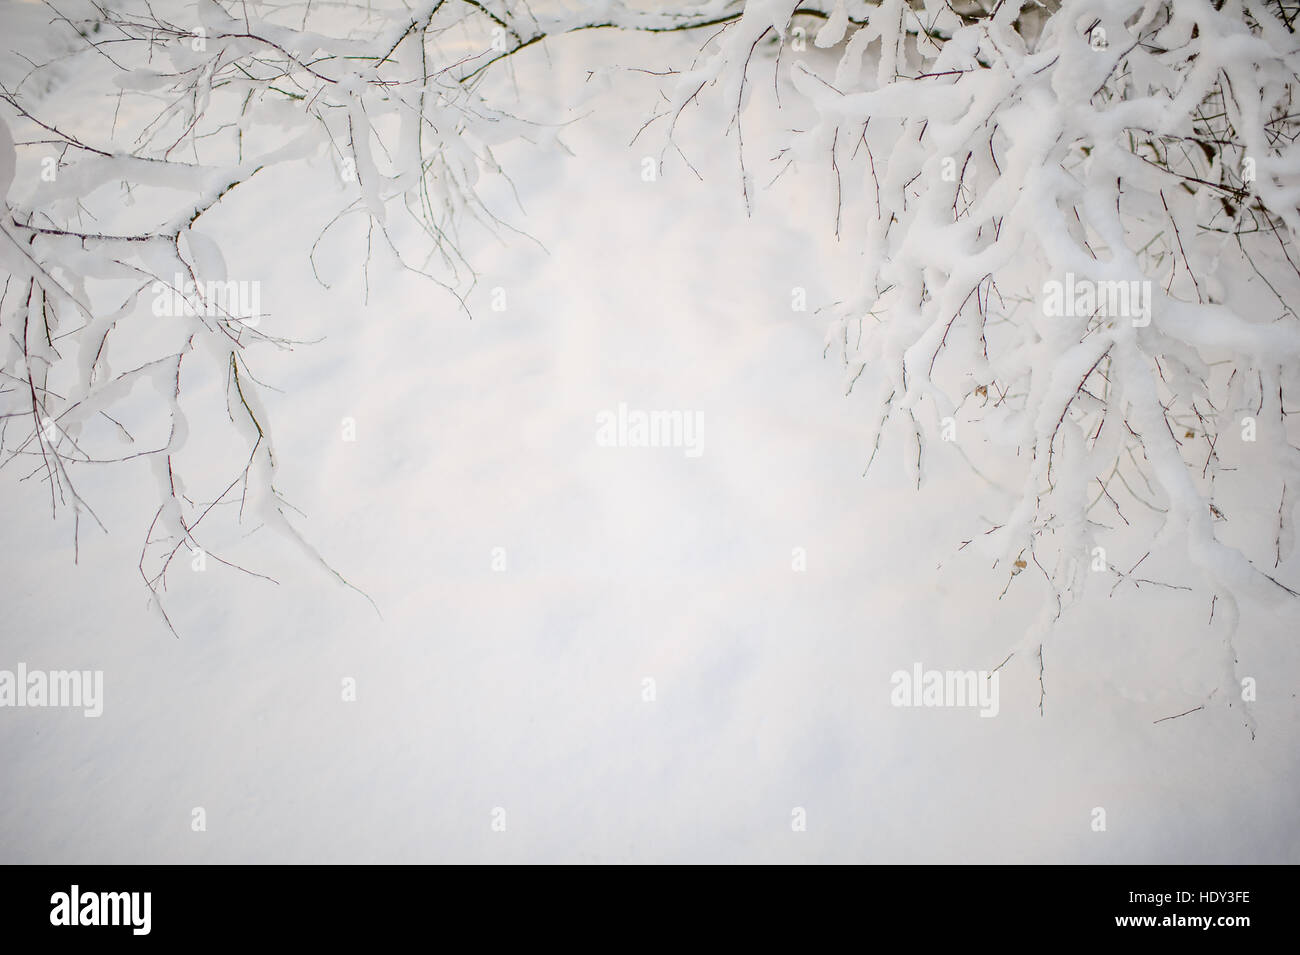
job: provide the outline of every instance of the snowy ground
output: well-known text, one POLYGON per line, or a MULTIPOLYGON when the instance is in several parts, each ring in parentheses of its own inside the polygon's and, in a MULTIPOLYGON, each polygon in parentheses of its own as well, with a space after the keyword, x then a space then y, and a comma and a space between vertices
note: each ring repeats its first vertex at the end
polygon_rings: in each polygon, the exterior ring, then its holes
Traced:
POLYGON ((524 207, 497 183, 494 204, 545 248, 515 235, 467 249, 481 273, 470 322, 436 286, 376 263, 365 303, 357 240, 327 250, 332 292, 316 284, 304 253, 340 202, 334 170, 273 170, 208 218, 233 275, 261 278, 276 333, 321 342, 259 357, 281 470, 278 487, 304 513, 298 528, 383 614, 265 532, 230 542, 245 565, 277 577, 278 587, 214 566, 172 571, 168 602, 179 640, 148 610, 136 563, 155 500, 146 463, 95 470, 82 486, 112 533, 83 532, 75 567, 69 521, 50 522, 46 488, 5 469, 0 668, 102 669, 106 686, 102 718, 56 709, 0 709, 0 860, 11 862, 457 861, 1300 862, 1296 617, 1246 611, 1237 638, 1240 672, 1259 679, 1255 740, 1227 704, 1207 595, 1128 586, 1079 610, 1045 648, 1041 716, 1039 661, 1021 653, 1000 672, 999 712, 892 707, 890 674, 913 667, 992 670, 1018 642, 1044 594, 1030 585, 1013 588, 969 548, 967 514, 992 491, 954 465, 913 491, 893 446, 865 479, 867 408, 824 352, 825 306, 852 280, 852 249, 833 241, 824 169, 789 173, 746 220, 721 109, 707 98, 691 122, 702 183, 677 163, 654 183, 641 180, 641 146, 626 147, 655 101, 653 80, 627 73, 567 115, 593 65, 652 65, 688 55, 690 40, 588 33, 515 57, 518 82, 555 117, 583 117, 561 133, 573 155, 520 145, 500 151, 524 207), (701 412, 704 450, 599 447, 596 415, 618 408, 701 412), (808 289, 809 311, 791 311, 793 286, 808 289), (206 810, 207 831, 191 830, 194 807, 206 810), (492 311, 492 289, 505 289, 506 310, 492 311), (355 420, 356 441, 343 441, 342 419, 355 420), (795 809, 806 810, 807 831, 791 829, 795 809), (1093 831, 1094 808, 1105 808, 1106 831, 1093 831), (346 678, 356 680, 356 702, 341 699, 346 678))

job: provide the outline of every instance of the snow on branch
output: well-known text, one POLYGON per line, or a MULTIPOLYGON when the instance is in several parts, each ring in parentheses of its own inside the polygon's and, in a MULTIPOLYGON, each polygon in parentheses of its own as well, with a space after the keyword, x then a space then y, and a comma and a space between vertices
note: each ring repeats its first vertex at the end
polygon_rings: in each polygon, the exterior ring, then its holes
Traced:
POLYGON ((895 440, 918 487, 938 455, 957 454, 1005 493, 1005 512, 970 538, 1016 582, 1032 566, 1053 597, 1022 647, 1034 647, 1098 577, 1113 586, 1149 583, 1098 552, 1128 532, 1147 553, 1156 541, 1184 546, 1231 619, 1238 599, 1293 600, 1282 564, 1291 551, 1300 461, 1288 407, 1300 367, 1300 110, 1296 104, 1300 6, 1290 0, 726 0, 673 4, 425 0, 379 16, 359 7, 331 7, 329 33, 316 32, 310 4, 200 2, 174 15, 142 0, 52 0, 52 28, 68 46, 0 90, 0 182, 7 192, 0 260, 0 464, 48 483, 51 505, 94 517, 71 480, 77 468, 110 460, 89 437, 105 429, 154 462, 161 502, 141 571, 156 597, 181 543, 195 550, 209 514, 231 502, 294 535, 276 490, 273 436, 251 365, 257 348, 291 345, 217 293, 231 283, 204 219, 277 166, 329 161, 348 188, 309 256, 321 284, 320 247, 340 229, 363 234, 366 247, 442 286, 459 309, 476 277, 463 243, 468 224, 506 229, 477 193, 482 175, 502 173, 492 148, 541 129, 490 102, 492 68, 557 36, 601 29, 664 34, 698 30, 698 55, 667 76, 663 103, 641 132, 659 138, 659 160, 681 155, 678 118, 704 95, 718 95, 731 115, 739 185, 747 209, 760 200, 743 120, 762 68, 814 109, 815 121, 789 133, 776 161, 824 164, 836 183, 836 234, 862 248, 861 285, 841 302, 827 341, 844 365, 846 388, 870 393, 864 463, 895 440), (224 377, 229 416, 248 458, 217 501, 201 506, 185 496, 174 465, 189 436, 180 396, 188 374, 224 377), (1258 487, 1277 494, 1275 534, 1249 555, 1222 542, 1230 510, 1222 494, 1248 456, 1258 487), (42 77, 69 66, 111 78, 120 109, 110 124, 75 123, 52 107, 42 77), (166 441, 140 448, 112 411, 138 378, 152 381, 170 415, 166 441), (191 304, 166 336, 132 336, 150 299, 191 304), (114 341, 153 341, 157 351, 114 370, 114 341), (17 175, 54 150, 56 176, 17 175), (809 37, 822 58, 794 56, 809 37))
MULTIPOLYGON (((1067 604, 1086 590, 1095 563, 1099 532, 1130 526, 1129 508, 1147 509, 1159 537, 1185 546, 1214 594, 1225 599, 1292 600, 1297 591, 1271 572, 1289 550, 1300 461, 1286 403, 1300 384, 1300 253, 1299 39, 1296 4, 1217 0, 1073 0, 1048 4, 884 0, 848 21, 840 3, 824 28, 842 53, 830 72, 796 58, 786 66, 789 82, 816 111, 817 123, 793 135, 779 159, 827 164, 842 181, 839 214, 861 235, 863 286, 841 306, 827 343, 839 351, 850 388, 868 388, 875 408, 865 444, 873 461, 884 435, 896 428, 917 484, 945 443, 962 455, 1016 462, 1006 512, 992 531, 971 536, 1014 577, 1033 564, 1056 596, 1023 647, 1039 644, 1067 604), (1259 440, 1255 462, 1283 488, 1269 565, 1221 542, 1214 481, 1233 471, 1243 443, 1259 440), (960 429, 970 440, 925 439, 960 429)), ((719 85, 739 124, 755 44, 770 32, 782 39, 796 3, 753 0, 689 73, 676 82, 668 113, 680 112, 707 85, 719 85)), ((752 197, 742 146, 742 188, 752 197)))
POLYGON ((51 32, 63 46, 12 86, 0 85, 0 167, 6 202, 0 222, 0 373, 0 468, 18 468, 48 484, 50 509, 72 508, 76 541, 82 515, 95 516, 73 479, 86 465, 152 458, 161 504, 146 538, 140 569, 160 614, 168 569, 179 554, 210 556, 200 536, 219 510, 236 503, 240 516, 280 529, 299 547, 308 547, 285 516, 288 505, 274 488, 275 462, 271 429, 251 364, 257 346, 291 347, 261 319, 258 290, 227 275, 224 254, 204 228, 210 211, 239 201, 248 184, 274 166, 333 162, 345 200, 307 254, 323 285, 317 258, 321 242, 340 229, 360 230, 370 254, 385 247, 397 264, 440 285, 460 311, 476 276, 460 245, 466 222, 502 225, 475 192, 481 174, 500 171, 491 148, 534 128, 485 102, 469 74, 495 51, 490 28, 501 20, 482 4, 431 2, 401 20, 372 20, 361 10, 333 36, 308 30, 309 6, 204 1, 175 14, 136 0, 105 4, 52 0, 51 32), (186 381, 224 377, 229 419, 248 456, 214 500, 193 500, 185 493, 179 463, 190 435, 181 401, 186 381), (117 101, 110 125, 64 119, 44 77, 64 76, 70 67, 108 78, 117 101), (166 440, 141 448, 131 424, 112 413, 139 380, 151 381, 170 422, 166 440), (111 367, 116 352, 137 358, 126 372, 111 367), (126 441, 126 453, 97 451, 105 441, 126 441), (477 27, 468 44, 448 34, 477 27), (154 343, 154 355, 138 355, 143 342, 154 343))

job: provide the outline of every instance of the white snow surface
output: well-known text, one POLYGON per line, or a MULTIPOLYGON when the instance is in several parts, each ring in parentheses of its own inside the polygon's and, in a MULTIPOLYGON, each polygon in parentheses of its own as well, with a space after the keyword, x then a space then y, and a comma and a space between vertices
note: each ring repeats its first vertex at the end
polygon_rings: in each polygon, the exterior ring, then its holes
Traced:
MULTIPOLYGON (((825 351, 826 312, 856 281, 854 247, 833 237, 834 199, 826 171, 809 162, 767 187, 762 110, 745 114, 757 199, 748 219, 723 105, 704 96, 677 132, 703 182, 670 156, 656 182, 642 181, 643 143, 627 145, 656 104, 658 85, 645 74, 588 69, 687 62, 699 39, 588 32, 544 43, 512 58, 523 115, 573 121, 558 132, 569 152, 519 142, 495 151, 509 177, 486 184, 491 207, 529 236, 474 237, 465 250, 480 273, 467 316, 443 290, 376 255, 363 288, 364 234, 325 244, 328 291, 315 282, 306 253, 345 195, 329 161, 267 169, 202 219, 232 278, 261 280, 267 329, 311 343, 249 357, 262 382, 283 492, 301 535, 380 610, 265 528, 223 542, 241 565, 277 578, 276 586, 211 562, 198 574, 183 555, 168 576, 167 604, 178 638, 150 610, 136 564, 156 499, 148 459, 78 473, 108 535, 83 519, 75 565, 70 511, 51 521, 46 486, 12 467, 3 472, 0 667, 103 670, 104 715, 57 709, 0 708, 0 861, 58 863, 223 862, 1300 862, 1296 614, 1291 607, 1240 607, 1237 672, 1257 679, 1253 740, 1223 679, 1223 619, 1210 620, 1210 595, 1150 586, 1095 590, 1061 622, 1039 659, 1021 650, 1000 672, 999 713, 891 706, 891 673, 925 668, 993 670, 1020 641, 1049 594, 1030 574, 999 599, 1007 574, 965 541, 985 528, 969 519, 997 494, 954 457, 938 457, 918 492, 892 439, 867 477, 865 438, 875 407, 825 351), (599 447, 595 416, 620 405, 701 413, 704 450, 599 447), (791 288, 807 289, 808 311, 791 310, 791 288), (206 810, 207 831, 191 830, 194 808, 206 810), (791 829, 794 809, 806 810, 807 831, 791 829), (356 680, 357 701, 342 700, 343 680, 356 680)), ((1191 574, 1176 540, 1142 566, 1164 581, 1191 574)), ((30 7, 1 4, 0 26, 9 47, 35 26, 30 7)), ((187 453, 208 453, 214 481, 240 462, 198 442, 199 410, 190 417, 187 453)), ((225 383, 217 368, 192 394, 220 396, 225 383)), ((768 125, 798 125, 793 94, 768 125)))

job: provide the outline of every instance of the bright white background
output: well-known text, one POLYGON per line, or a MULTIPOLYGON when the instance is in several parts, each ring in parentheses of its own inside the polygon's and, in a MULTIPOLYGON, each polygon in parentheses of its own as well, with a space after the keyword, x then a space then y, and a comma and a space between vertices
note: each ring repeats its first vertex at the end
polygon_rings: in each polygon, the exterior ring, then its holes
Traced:
MULTIPOLYGON (((166 595, 179 640, 148 609, 136 562, 155 499, 145 463, 86 472, 81 486, 111 532, 83 531, 75 566, 70 520, 50 521, 46 488, 13 466, 0 473, 0 667, 104 670, 104 716, 62 710, 0 709, 0 861, 13 862, 441 861, 1300 862, 1295 620, 1246 610, 1238 633, 1239 671, 1259 680, 1253 742, 1220 684, 1222 643, 1205 594, 1128 586, 1075 612, 1046 646, 1042 716, 1038 660, 1020 654, 1000 672, 1000 715, 982 720, 975 710, 892 708, 889 674, 913 666, 991 670, 1015 646, 1045 595, 1030 582, 998 600, 1006 574, 961 545, 991 490, 951 462, 911 490, 894 444, 864 479, 870 407, 846 389, 834 352, 824 358, 825 313, 853 279, 853 248, 835 241, 825 169, 788 172, 746 220, 722 108, 706 98, 682 129, 703 182, 672 162, 658 182, 641 181, 641 145, 626 146, 655 103, 654 81, 630 72, 593 91, 587 69, 682 60, 697 40, 584 33, 514 58, 531 116, 578 120, 560 133, 572 154, 520 144, 499 151, 523 209, 503 181, 488 187, 496 209, 546 248, 508 233, 465 249, 481 273, 470 322, 436 286, 376 261, 364 303, 359 242, 338 241, 324 255, 332 292, 315 283, 305 253, 344 195, 332 166, 270 170, 204 219, 233 276, 259 280, 274 332, 320 342, 255 358, 271 417, 283 495, 304 513, 296 526, 383 614, 266 532, 230 542, 244 563, 281 580, 277 586, 178 560, 166 595), (597 446, 596 414, 618 406, 703 412, 704 453, 597 446), (808 289, 809 312, 791 311, 791 287, 808 289), (192 808, 207 810, 207 832, 190 831, 192 808), (792 808, 807 809, 807 832, 791 831, 792 808), (490 310, 491 288, 506 289, 507 310, 490 310), (341 701, 343 678, 357 680, 358 701, 341 701), (507 831, 491 831, 492 808, 506 809, 507 831), (1092 831, 1093 807, 1107 810, 1107 831, 1092 831), (791 570, 793 548, 806 549, 807 571, 791 570), (507 571, 492 572, 494 547, 506 549, 507 571), (356 442, 341 440, 343 418, 356 419, 356 442), (656 680, 657 700, 642 702, 643 678, 656 680)), ((6 2, 0 24, 8 48, 45 19, 6 2)), ((764 129, 756 117, 745 131, 761 158, 764 129)), ((1162 579, 1178 579, 1178 555, 1163 555, 1162 579)), ((768 122, 796 123, 791 105, 768 122)))

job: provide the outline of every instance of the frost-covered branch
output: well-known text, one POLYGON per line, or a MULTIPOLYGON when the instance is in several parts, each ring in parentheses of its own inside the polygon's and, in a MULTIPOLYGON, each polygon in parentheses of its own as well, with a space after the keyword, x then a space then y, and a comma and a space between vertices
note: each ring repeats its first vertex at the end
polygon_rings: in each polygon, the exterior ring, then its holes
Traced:
MULTIPOLYGON (((1092 569, 1111 569, 1100 540, 1124 542, 1124 531, 1107 527, 1107 508, 1146 549, 1148 533, 1187 549, 1214 593, 1226 599, 1290 600, 1296 590, 1220 538, 1216 488, 1248 457, 1256 479, 1294 485, 1300 460, 1285 401, 1300 385, 1300 253, 1300 114, 1296 102, 1300 48, 1294 4, 1221 1, 1068 0, 1027 21, 1031 4, 1004 1, 959 13, 943 0, 885 0, 851 31, 840 3, 816 40, 842 50, 830 73, 796 59, 787 66, 790 82, 817 111, 816 125, 794 135, 781 158, 828 164, 841 187, 840 212, 863 244, 863 287, 842 306, 827 343, 839 351, 850 387, 871 389, 876 412, 864 443, 874 460, 884 434, 897 427, 903 458, 920 483, 926 457, 944 445, 995 473, 1012 493, 998 527, 971 538, 1008 569, 1008 584, 1033 559, 1056 596, 1021 648, 1038 645, 1065 605, 1085 592, 1092 569), (1141 504, 1155 519, 1132 527, 1120 502, 1141 504)), ((785 37, 794 2, 754 0, 675 88, 668 113, 674 117, 708 85, 721 86, 739 121, 756 42, 770 31, 785 37)), ((1276 526, 1291 527, 1293 502, 1283 497, 1276 526)), ((1285 556, 1280 530, 1268 561, 1276 567, 1285 556)), ((741 154, 746 200, 754 194, 741 154)))

